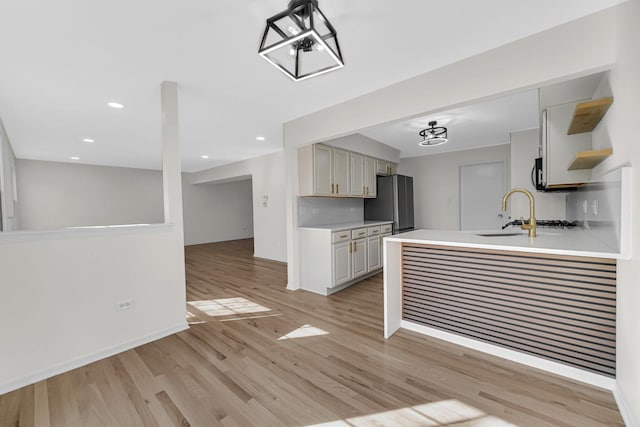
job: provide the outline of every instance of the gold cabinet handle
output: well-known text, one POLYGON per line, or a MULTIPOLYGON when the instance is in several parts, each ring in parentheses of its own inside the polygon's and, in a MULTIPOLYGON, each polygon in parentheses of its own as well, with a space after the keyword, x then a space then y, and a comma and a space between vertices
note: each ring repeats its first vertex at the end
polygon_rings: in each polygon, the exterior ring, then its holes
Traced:
POLYGON ((349 242, 349 253, 353 252, 352 251, 352 242, 349 242))
POLYGON ((336 194, 339 194, 339 184, 336 184, 336 194))
POLYGON ((367 185, 366 190, 366 194, 368 197, 369 193, 369 188, 367 185))
POLYGON ((348 237, 348 235, 341 235, 340 238, 344 238, 348 237))
POLYGON ((367 187, 363 186, 362 194, 365 195, 366 193, 366 188, 367 187))
POLYGON ((331 186, 331 193, 334 194, 334 183, 332 183, 331 186))
POLYGON ((353 252, 357 252, 357 242, 354 242, 353 247, 353 252))

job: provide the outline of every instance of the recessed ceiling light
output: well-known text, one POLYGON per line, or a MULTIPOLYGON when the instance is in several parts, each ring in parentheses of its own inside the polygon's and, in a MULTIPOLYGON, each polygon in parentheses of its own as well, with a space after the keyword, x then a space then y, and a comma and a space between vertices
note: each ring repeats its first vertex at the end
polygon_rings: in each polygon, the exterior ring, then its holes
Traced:
POLYGON ((89 143, 93 143, 96 141, 93 139, 89 138, 85 138, 84 137, 83 142, 89 143))
POLYGON ((207 155, 202 155, 201 158, 203 159, 207 159, 210 157, 207 155))
POLYGON ((115 109, 120 109, 124 108, 124 105, 120 103, 114 102, 108 102, 108 106, 115 109))
POLYGON ((75 156, 71 156, 70 159, 73 160, 80 160, 80 157, 75 156))
POLYGON ((261 136, 257 136, 256 139, 258 141, 265 141, 265 137, 261 136))

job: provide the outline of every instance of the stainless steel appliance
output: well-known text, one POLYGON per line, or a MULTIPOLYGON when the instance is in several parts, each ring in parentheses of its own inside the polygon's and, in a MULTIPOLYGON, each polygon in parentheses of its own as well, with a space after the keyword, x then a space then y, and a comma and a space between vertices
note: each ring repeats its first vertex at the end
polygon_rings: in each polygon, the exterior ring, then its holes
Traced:
POLYGON ((365 199, 364 207, 365 217, 365 221, 393 221, 393 234, 414 230, 413 178, 408 176, 401 175, 377 176, 377 197, 373 199, 365 199))

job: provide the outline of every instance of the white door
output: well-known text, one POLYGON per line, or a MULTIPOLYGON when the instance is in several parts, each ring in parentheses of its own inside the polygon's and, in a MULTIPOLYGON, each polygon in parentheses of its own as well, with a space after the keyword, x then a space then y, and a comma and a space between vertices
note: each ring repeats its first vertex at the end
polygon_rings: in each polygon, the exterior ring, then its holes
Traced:
POLYGON ((367 273, 367 238, 362 238, 364 239, 354 240, 352 243, 353 247, 352 252, 352 278, 355 278, 367 273))
POLYGON ((502 199, 507 190, 506 161, 495 162, 460 166, 460 230, 499 230, 507 222, 506 215, 501 209, 502 199))
POLYGON ((347 196, 349 195, 349 153, 345 151, 337 149, 333 149, 333 165, 335 189, 335 194, 347 196))
POLYGON ((364 163, 364 177, 365 193, 365 197, 372 198, 376 198, 376 160, 365 156, 364 163))
POLYGON ((332 148, 317 144, 313 146, 314 188, 314 195, 332 195, 332 190, 333 179, 332 172, 332 148))
POLYGON ((382 238, 379 236, 373 236, 368 238, 368 247, 367 251, 368 259, 368 271, 370 272, 378 269, 382 267, 381 258, 381 244, 382 238))
POLYGON ((364 156, 360 155, 361 154, 350 153, 350 195, 360 197, 365 195, 364 170, 364 156))
POLYGON ((351 247, 351 242, 344 242, 344 243, 333 244, 332 264, 333 274, 333 282, 332 286, 334 287, 347 282, 351 279, 351 255, 350 251, 351 247))

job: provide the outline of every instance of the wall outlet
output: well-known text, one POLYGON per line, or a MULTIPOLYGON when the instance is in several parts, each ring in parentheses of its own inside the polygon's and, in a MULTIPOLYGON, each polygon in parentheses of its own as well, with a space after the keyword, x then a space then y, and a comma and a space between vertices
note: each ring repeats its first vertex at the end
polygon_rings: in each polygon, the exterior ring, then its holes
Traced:
POLYGON ((122 311, 131 309, 133 306, 133 299, 127 299, 129 300, 125 300, 118 302, 116 302, 115 306, 115 310, 118 311, 122 311))

